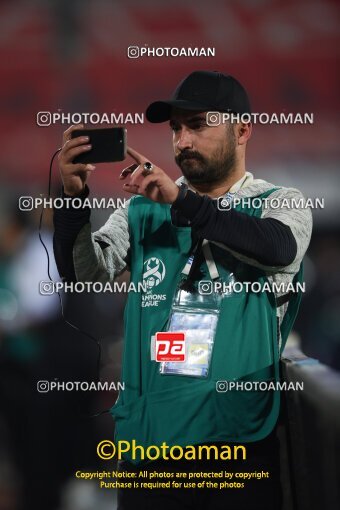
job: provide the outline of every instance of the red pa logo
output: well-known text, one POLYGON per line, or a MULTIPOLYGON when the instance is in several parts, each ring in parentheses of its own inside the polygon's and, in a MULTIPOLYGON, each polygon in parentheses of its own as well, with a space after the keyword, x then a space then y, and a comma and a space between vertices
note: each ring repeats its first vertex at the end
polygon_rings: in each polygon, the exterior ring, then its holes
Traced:
POLYGON ((181 332, 157 332, 156 335, 156 362, 185 362, 185 333, 181 332))

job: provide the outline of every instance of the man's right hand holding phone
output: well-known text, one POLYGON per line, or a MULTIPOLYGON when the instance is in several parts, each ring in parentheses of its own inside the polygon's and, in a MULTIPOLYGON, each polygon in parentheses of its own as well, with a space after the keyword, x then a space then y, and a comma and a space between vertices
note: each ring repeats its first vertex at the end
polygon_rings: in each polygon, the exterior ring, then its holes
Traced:
POLYGON ((78 155, 90 150, 92 147, 87 136, 74 138, 71 138, 72 131, 85 128, 83 124, 71 125, 63 134, 63 146, 58 155, 59 167, 64 187, 65 194, 69 196, 77 196, 83 192, 90 173, 95 169, 95 166, 91 164, 73 163, 73 159, 78 155))

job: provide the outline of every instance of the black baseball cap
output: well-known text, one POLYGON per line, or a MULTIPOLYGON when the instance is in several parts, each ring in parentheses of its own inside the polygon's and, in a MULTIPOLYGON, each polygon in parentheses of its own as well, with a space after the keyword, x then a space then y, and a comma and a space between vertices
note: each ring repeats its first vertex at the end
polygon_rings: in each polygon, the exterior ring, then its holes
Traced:
POLYGON ((247 93, 243 87, 234 77, 215 71, 195 71, 189 75, 179 83, 170 100, 157 101, 150 104, 146 111, 146 117, 150 122, 157 123, 164 122, 170 119, 172 107, 175 107, 187 110, 231 112, 240 114, 247 113, 251 113, 249 99, 247 93))

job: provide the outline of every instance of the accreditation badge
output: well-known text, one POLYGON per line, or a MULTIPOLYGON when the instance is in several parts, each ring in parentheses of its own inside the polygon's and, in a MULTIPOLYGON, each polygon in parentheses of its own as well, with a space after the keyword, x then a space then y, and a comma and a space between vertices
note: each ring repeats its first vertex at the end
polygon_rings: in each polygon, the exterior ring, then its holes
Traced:
POLYGON ((174 297, 167 329, 168 332, 184 332, 185 354, 184 361, 178 362, 167 361, 160 364, 160 373, 164 375, 178 375, 204 378, 208 376, 217 325, 218 321, 220 304, 222 298, 221 294, 201 295, 196 288, 189 291, 182 288, 183 280, 178 286, 174 297))

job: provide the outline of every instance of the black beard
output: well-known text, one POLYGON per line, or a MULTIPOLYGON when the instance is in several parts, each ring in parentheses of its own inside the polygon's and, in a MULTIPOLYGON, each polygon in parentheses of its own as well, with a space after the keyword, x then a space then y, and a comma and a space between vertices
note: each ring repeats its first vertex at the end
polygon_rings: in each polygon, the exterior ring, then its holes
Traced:
POLYGON ((216 184, 223 181, 230 175, 231 175, 235 164, 235 148, 221 158, 211 158, 209 161, 200 154, 198 152, 185 150, 175 157, 175 161, 180 168, 187 181, 193 184, 216 184), (194 165, 190 163, 194 161, 194 165))

